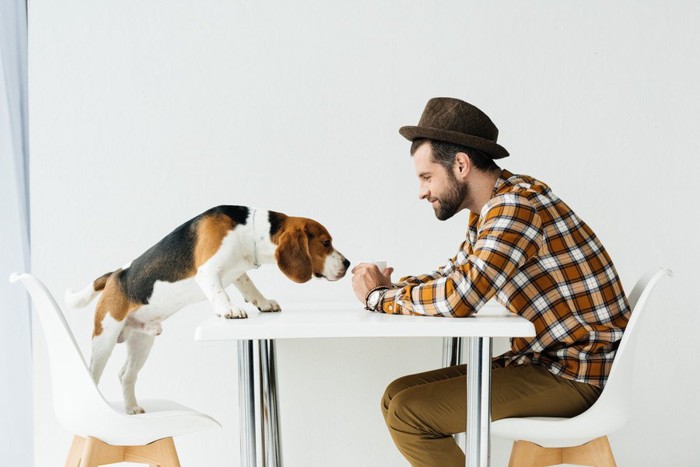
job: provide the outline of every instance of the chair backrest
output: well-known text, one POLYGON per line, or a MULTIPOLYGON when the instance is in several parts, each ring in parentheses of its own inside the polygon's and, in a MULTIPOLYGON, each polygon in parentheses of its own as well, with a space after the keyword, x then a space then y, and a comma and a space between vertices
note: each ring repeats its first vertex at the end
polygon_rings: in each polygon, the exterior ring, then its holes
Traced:
POLYGON ((45 336, 51 372, 54 406, 58 420, 67 428, 74 432, 79 432, 80 421, 86 417, 107 416, 113 411, 101 394, 94 382, 77 344, 61 310, 47 288, 35 277, 29 274, 13 274, 9 277, 11 282, 21 281, 29 293, 31 297, 45 336))
POLYGON ((606 385, 599 399, 587 412, 595 412, 596 416, 602 416, 609 419, 615 419, 615 425, 622 426, 628 417, 633 382, 634 368, 634 358, 638 337, 640 321, 645 312, 651 292, 658 281, 665 276, 673 276, 672 270, 662 268, 658 268, 645 273, 639 280, 629 295, 628 300, 632 313, 615 356, 606 385))

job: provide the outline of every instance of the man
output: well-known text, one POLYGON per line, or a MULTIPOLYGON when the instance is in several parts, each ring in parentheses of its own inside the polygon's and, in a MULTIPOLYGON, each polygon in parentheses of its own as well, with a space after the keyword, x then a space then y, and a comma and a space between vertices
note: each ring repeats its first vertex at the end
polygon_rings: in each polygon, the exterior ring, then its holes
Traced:
MULTIPOLYGON (((499 169, 494 160, 510 155, 497 141, 498 130, 487 115, 474 106, 453 98, 430 99, 417 126, 403 127, 399 132, 412 142, 411 152, 420 188, 420 197, 431 203, 437 218, 444 221, 464 209, 470 210, 467 237, 454 257, 432 274, 404 277, 397 284, 390 281, 391 268, 381 274, 375 265, 358 265, 353 271, 353 290, 370 311, 463 318, 477 312, 491 298, 534 323, 537 337, 511 339, 511 350, 492 361, 492 419, 533 416, 572 417, 588 409, 600 395, 631 312, 617 273, 605 249, 590 228, 540 180, 499 169)), ((451 435, 466 430, 466 367, 462 365, 399 378, 388 386, 382 400, 382 411, 395 444, 413 466, 463 466, 466 459, 451 435)))

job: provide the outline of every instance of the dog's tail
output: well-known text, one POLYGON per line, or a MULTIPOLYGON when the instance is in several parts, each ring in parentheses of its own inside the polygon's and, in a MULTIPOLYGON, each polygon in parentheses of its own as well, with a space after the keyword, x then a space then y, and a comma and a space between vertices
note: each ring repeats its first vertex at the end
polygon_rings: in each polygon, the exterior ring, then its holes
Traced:
POLYGON ((64 302, 68 308, 80 308, 86 306, 98 296, 105 287, 107 281, 114 271, 112 271, 101 276, 92 283, 80 291, 76 292, 71 289, 66 290, 64 297, 64 302))

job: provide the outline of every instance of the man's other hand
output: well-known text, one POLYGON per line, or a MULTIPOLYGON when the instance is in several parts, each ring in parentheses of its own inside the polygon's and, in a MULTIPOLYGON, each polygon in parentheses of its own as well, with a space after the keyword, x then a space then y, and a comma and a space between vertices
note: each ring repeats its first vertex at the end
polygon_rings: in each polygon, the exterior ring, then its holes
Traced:
POLYGON ((384 286, 388 288, 392 287, 391 275, 394 270, 392 267, 387 267, 382 273, 375 264, 365 263, 361 263, 352 269, 352 286, 356 295, 362 304, 365 305, 365 300, 368 292, 377 287, 384 286))

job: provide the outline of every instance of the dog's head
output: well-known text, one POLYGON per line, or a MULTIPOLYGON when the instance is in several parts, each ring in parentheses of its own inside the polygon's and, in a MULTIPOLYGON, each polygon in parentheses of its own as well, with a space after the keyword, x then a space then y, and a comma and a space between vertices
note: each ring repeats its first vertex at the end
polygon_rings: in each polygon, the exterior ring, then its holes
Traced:
POLYGON ((349 261, 333 247, 331 236, 325 227, 312 219, 285 216, 280 219, 279 229, 273 237, 273 242, 277 244, 275 258, 280 269, 285 275, 295 282, 302 283, 306 282, 314 276, 332 281, 338 280, 345 275, 350 265, 349 261))

